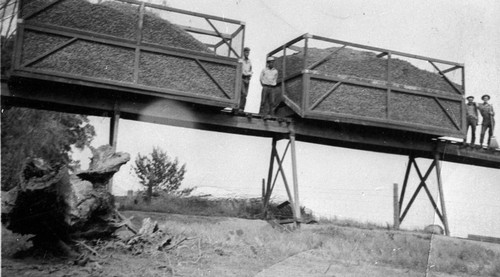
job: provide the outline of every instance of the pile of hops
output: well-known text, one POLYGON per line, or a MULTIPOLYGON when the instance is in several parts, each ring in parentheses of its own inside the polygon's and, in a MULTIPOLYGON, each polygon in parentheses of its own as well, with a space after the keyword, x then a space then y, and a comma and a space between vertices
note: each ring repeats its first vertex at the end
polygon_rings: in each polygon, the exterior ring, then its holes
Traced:
MULTIPOLYGON (((320 74, 329 75, 341 75, 364 79, 385 81, 387 78, 387 60, 383 58, 378 58, 374 52, 362 51, 349 48, 345 48, 340 50, 314 69, 320 74)), ((395 58, 391 58, 391 69, 390 74, 391 82, 402 85, 422 88, 432 90, 440 93, 457 94, 449 83, 448 83, 438 74, 417 68, 409 62, 395 58)), ((297 53, 286 56, 286 75, 290 75, 299 72, 303 69, 303 48, 296 47, 297 53)), ((311 65, 331 53, 340 49, 336 47, 323 49, 313 48, 307 48, 307 66, 311 65)), ((281 71, 282 63, 282 56, 275 63, 279 71, 281 71)), ((457 83, 455 87, 460 87, 457 83)))

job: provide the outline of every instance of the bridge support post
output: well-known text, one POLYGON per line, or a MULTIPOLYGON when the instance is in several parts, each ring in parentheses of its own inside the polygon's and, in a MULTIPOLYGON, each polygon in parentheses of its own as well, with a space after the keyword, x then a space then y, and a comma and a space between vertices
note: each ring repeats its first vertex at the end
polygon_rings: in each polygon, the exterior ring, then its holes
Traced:
MULTIPOLYGON (((114 107, 110 120, 109 143, 112 147, 113 151, 116 151, 117 140, 119 123, 120 115, 119 105, 116 101, 114 107)), ((107 187, 107 189, 111 194, 112 190, 113 183, 113 179, 112 177, 109 181, 107 187)))
POLYGON ((419 167, 416 162, 414 155, 410 155, 399 200, 399 223, 401 224, 406 216, 413 203, 421 189, 423 188, 427 195, 433 207, 435 212, 438 216, 444 227, 445 233, 448 237, 450 234, 444 200, 444 193, 442 188, 441 171, 439 160, 439 153, 435 152, 434 158, 432 162, 424 175, 422 175, 419 167), (403 212, 401 213, 402 208, 408 183, 409 175, 413 165, 417 174, 420 180, 420 182, 418 186, 408 202, 403 212), (426 182, 431 173, 433 169, 436 169, 437 181, 438 185, 439 197, 441 205, 441 211, 439 208, 430 191, 426 182))
POLYGON ((295 134, 291 133, 286 147, 281 156, 279 154, 276 145, 279 138, 273 137, 272 143, 270 163, 269 167, 268 178, 265 186, 263 186, 263 198, 264 218, 268 217, 270 199, 279 175, 280 175, 285 187, 290 205, 291 205, 294 219, 292 220, 296 225, 300 224, 301 218, 299 199, 298 188, 297 165, 296 157, 295 138, 295 134), (288 149, 291 149, 292 168, 293 186, 293 195, 284 170, 283 160, 288 152, 288 149), (274 164, 277 164, 276 172, 274 172, 274 164))

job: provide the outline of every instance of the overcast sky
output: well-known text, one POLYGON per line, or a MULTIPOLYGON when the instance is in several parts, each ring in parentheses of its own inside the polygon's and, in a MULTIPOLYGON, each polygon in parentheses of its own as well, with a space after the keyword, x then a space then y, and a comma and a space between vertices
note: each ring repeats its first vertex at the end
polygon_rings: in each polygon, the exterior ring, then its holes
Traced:
MULTIPOLYGON (((250 46, 255 75, 262 70, 266 53, 301 34, 307 33, 414 54, 463 63, 466 68, 466 94, 478 97, 485 93, 491 94, 496 111, 500 109, 500 2, 494 1, 297 1, 222 0, 165 0, 168 6, 240 20, 246 22, 246 46, 250 46)), ((392 224, 392 183, 402 183, 408 157, 359 151, 298 142, 299 191, 302 203, 319 215, 329 217, 352 218, 362 221, 392 224)), ((196 186, 254 196, 260 195, 262 178, 266 178, 271 146, 271 139, 225 134, 121 120, 118 138, 118 150, 130 153, 133 159, 137 153, 148 154, 154 146, 159 146, 188 166, 184 186, 196 186)), ((459 236, 474 234, 500 236, 500 170, 445 163, 441 163, 447 209, 452 235, 459 236)), ((428 198, 422 191, 402 227, 407 228, 422 228, 436 220, 428 198)), ((130 176, 130 163, 116 175, 114 192, 122 195, 129 188, 137 188, 137 181, 130 176)), ((92 122, 97 128, 96 146, 108 142, 109 119, 92 117, 92 122)), ((257 112, 261 89, 257 78, 253 78, 246 111, 257 112)), ((409 194, 414 191, 419 182, 413 170, 409 190, 409 194)), ((432 193, 437 194, 435 172, 428 183, 432 193)), ((282 185, 278 184, 277 196, 283 199, 286 194, 282 185)), ((418 159, 422 171, 431 161, 418 159)), ((290 163, 287 159, 285 167, 290 168, 290 163)))

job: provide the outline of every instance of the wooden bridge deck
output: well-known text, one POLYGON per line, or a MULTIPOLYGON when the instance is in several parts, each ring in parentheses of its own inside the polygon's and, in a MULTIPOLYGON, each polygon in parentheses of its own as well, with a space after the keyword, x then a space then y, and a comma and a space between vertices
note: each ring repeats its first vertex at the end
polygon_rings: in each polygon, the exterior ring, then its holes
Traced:
POLYGON ((229 133, 267 137, 287 138, 290 132, 294 132, 297 140, 314 143, 376 152, 405 155, 412 155, 416 157, 433 158, 436 150, 440 153, 443 161, 493 168, 500 168, 500 151, 466 147, 458 143, 437 139, 429 135, 365 126, 300 118, 295 116, 280 120, 264 120, 259 116, 232 115, 221 111, 219 107, 212 107, 146 95, 120 93, 118 98, 113 90, 37 80, 12 78, 8 81, 2 80, 1 94, 3 106, 23 106, 42 109, 102 116, 110 116, 115 112, 120 112, 120 118, 168 125, 229 133))

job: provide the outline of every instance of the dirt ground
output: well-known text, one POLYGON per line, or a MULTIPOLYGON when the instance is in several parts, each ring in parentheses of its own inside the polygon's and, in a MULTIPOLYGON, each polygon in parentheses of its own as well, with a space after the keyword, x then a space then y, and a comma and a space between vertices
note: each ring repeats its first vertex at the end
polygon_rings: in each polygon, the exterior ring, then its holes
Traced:
MULTIPOLYGON (((35 257, 15 258, 11 255, 4 254, 6 249, 2 249, 2 276, 111 276, 256 276, 260 277, 275 276, 433 276, 437 277, 466 276, 420 272, 378 264, 371 264, 355 261, 334 259, 325 251, 320 248, 301 251, 288 257, 284 257, 269 247, 269 243, 258 238, 258 234, 272 235, 274 231, 268 222, 257 220, 247 220, 234 218, 204 217, 153 213, 125 212, 126 217, 134 216, 133 223, 138 224, 146 217, 165 223, 169 226, 181 226, 175 228, 175 232, 186 239, 171 251, 145 251, 141 253, 133 253, 116 245, 112 245, 106 249, 100 248, 99 252, 84 263, 79 262, 74 259, 63 259, 46 256, 42 253, 35 257)), ((9 234, 2 234, 2 247, 13 247, 8 242, 9 234)), ((292 244, 285 247, 293 247, 292 244)))

